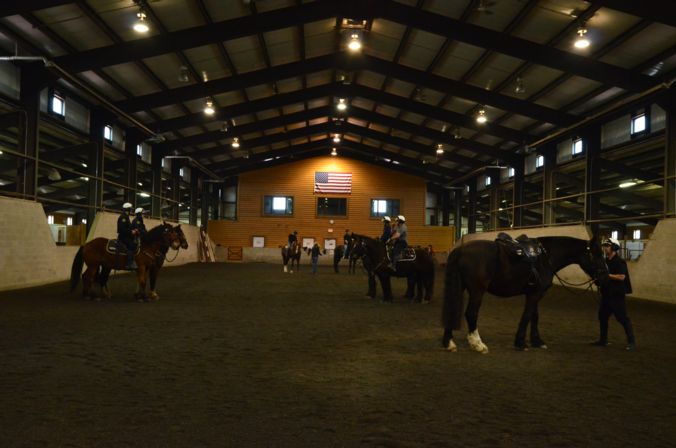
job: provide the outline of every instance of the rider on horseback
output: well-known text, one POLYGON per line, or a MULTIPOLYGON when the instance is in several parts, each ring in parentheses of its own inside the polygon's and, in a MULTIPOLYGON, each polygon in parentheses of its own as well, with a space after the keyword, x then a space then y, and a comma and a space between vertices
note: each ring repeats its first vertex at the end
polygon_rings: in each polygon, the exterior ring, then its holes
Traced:
POLYGON ((343 237, 344 249, 344 259, 348 259, 349 257, 350 250, 351 246, 352 232, 351 233, 349 229, 346 229, 343 237))
POLYGON ((297 243, 297 236, 298 232, 296 229, 294 232, 288 235, 288 240, 287 247, 290 248, 292 247, 294 243, 297 243))
POLYGON ((387 243, 387 242, 390 238, 392 234, 391 218, 388 216, 384 216, 382 220, 384 225, 383 228, 383 232, 380 239, 383 243, 387 243))
POLYGON ((136 244, 135 237, 140 232, 132 227, 130 216, 133 205, 127 202, 123 204, 123 211, 117 221, 118 243, 123 245, 127 250, 127 258, 126 269, 131 270, 138 269, 134 260, 136 249, 136 244))
POLYGON ((392 254, 392 259, 389 267, 392 271, 396 271, 396 264, 402 253, 404 249, 408 246, 407 241, 407 226, 405 222, 406 220, 402 214, 397 217, 396 225, 393 233, 389 240, 394 242, 392 254))
POLYGON ((143 220, 144 209, 140 207, 135 210, 135 217, 132 222, 132 229, 138 230, 138 236, 141 237, 147 233, 147 230, 143 220))

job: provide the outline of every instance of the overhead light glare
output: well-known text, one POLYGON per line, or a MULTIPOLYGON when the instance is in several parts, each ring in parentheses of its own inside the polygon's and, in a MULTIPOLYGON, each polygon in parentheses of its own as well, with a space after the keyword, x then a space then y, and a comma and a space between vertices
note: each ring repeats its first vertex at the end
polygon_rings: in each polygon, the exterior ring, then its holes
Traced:
POLYGON ((484 108, 482 106, 479 110, 477 115, 476 118, 477 123, 482 124, 486 123, 487 121, 486 112, 484 108))
POLYGON ((588 30, 583 26, 582 26, 578 28, 577 32, 578 36, 574 44, 575 47, 579 49, 584 49, 589 47, 590 46, 590 42, 588 38, 586 36, 588 30))
POLYGON ((146 198, 150 197, 150 194, 149 194, 145 192, 141 192, 140 194, 139 192, 139 196, 146 198))
POLYGON ((336 147, 332 148, 332 150, 330 154, 332 155, 330 156, 334 156, 334 157, 338 155, 336 148, 334 148, 336 147))
POLYGON ((135 23, 133 27, 134 31, 138 32, 139 33, 146 33, 149 31, 149 27, 146 20, 147 17, 142 8, 137 14, 138 19, 135 23))
POLYGON ((237 137, 233 138, 232 147, 232 148, 237 149, 240 147, 239 139, 240 138, 237 137))
POLYGON ((213 115, 215 112, 214 104, 212 99, 207 99, 205 103, 204 113, 207 115, 213 115))
POLYGON ((348 46, 349 49, 354 52, 359 51, 362 47, 362 46, 359 33, 352 33, 350 36, 350 40, 348 46))
POLYGON ((442 155, 444 152, 443 146, 440 142, 439 144, 437 144, 436 154, 438 155, 442 155))
POLYGON ((626 181, 628 182, 624 182, 619 185, 620 188, 628 188, 637 185, 637 182, 633 181, 626 181))
POLYGON ((336 106, 339 111, 344 111, 348 108, 347 107, 346 99, 342 98, 340 98, 338 103, 337 106, 336 106))
POLYGON ((335 143, 339 143, 341 142, 341 138, 339 134, 335 134, 333 138, 333 142, 335 143))

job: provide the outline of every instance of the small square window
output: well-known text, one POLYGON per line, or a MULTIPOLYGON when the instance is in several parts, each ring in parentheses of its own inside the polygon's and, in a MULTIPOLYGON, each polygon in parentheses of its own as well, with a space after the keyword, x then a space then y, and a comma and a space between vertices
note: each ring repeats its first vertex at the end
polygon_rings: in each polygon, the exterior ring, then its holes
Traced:
POLYGON ((633 239, 636 240, 640 240, 641 238, 641 230, 639 229, 637 229, 633 231, 633 239))
POLYGON ((508 178, 513 178, 515 175, 515 169, 513 167, 509 167, 508 170, 508 178))
POLYGON ((51 110, 52 112, 61 116, 65 116, 65 102, 64 98, 57 94, 53 94, 51 100, 51 110))
POLYGON ((575 155, 582 154, 583 150, 583 140, 581 139, 577 139, 573 141, 572 146, 572 154, 575 155))
POLYGON ((544 156, 542 155, 540 155, 536 157, 536 168, 542 168, 544 165, 544 156))
POLYGON ((646 131, 647 126, 646 125, 646 116, 643 112, 642 114, 632 117, 631 128, 631 134, 637 134, 646 131))
POLYGON ((371 199, 371 211, 370 216, 376 218, 386 216, 395 216, 400 214, 400 201, 397 199, 371 199))
POLYGON ((347 216, 347 198, 337 198, 321 197, 317 199, 317 216, 347 216))
POLYGON ((67 217, 66 221, 66 225, 71 226, 73 225, 73 218, 71 217, 67 217))
POLYGON ((142 157, 143 155, 143 148, 141 144, 138 144, 136 149, 136 153, 137 155, 142 157))
POLYGON ((48 215, 47 218, 48 224, 54 224, 54 216, 52 215, 48 215))
POLYGON ((619 231, 615 230, 611 232, 611 238, 616 239, 617 241, 618 237, 618 232, 619 231))
POLYGON ((104 139, 108 141, 108 142, 112 142, 113 140, 113 128, 109 125, 105 125, 103 131, 104 139))
POLYGON ((263 215, 293 215, 293 197, 275 196, 264 196, 263 207, 263 215))
POLYGON ((486 176, 485 181, 485 186, 490 186, 491 184, 491 178, 490 176, 486 176))

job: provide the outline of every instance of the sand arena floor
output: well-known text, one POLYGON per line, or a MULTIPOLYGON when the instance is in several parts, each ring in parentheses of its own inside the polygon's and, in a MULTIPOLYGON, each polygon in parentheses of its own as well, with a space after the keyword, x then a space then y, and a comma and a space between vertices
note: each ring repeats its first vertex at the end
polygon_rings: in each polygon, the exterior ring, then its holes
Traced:
MULTIPOLYGON (((541 306, 541 332, 550 349, 515 352, 511 344, 524 299, 485 299, 480 318, 480 331, 491 352, 485 356, 468 351, 463 330, 459 354, 440 350, 440 310, 443 277, 440 272, 432 305, 411 304, 399 298, 392 306, 365 298, 366 277, 333 274, 326 266, 314 278, 305 266, 300 274, 284 275, 280 266, 262 265, 195 264, 162 271, 159 283, 160 302, 141 304, 131 301, 134 284, 129 275, 112 278, 113 300, 106 302, 88 302, 66 292, 66 283, 0 294, 0 447, 331 447, 335 446, 434 447, 484 446, 489 447, 675 446, 676 442, 676 306, 631 299, 628 307, 636 328, 638 351, 625 353, 621 328, 611 321, 612 346, 604 350, 586 345, 597 336, 595 297, 585 293, 573 295, 562 289, 551 290, 541 306)), ((403 296, 405 280, 394 281, 395 297, 403 296)))

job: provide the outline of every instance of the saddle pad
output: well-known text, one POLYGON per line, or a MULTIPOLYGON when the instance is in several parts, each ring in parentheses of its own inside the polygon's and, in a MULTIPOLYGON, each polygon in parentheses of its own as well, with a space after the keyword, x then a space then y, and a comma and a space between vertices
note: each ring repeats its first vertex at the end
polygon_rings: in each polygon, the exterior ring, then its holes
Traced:
MULTIPOLYGON (((397 263, 402 262, 407 262, 416 260, 417 254, 416 256, 415 248, 411 247, 406 247, 402 252, 401 256, 397 262, 397 263)), ((388 259, 391 260, 391 254, 392 253, 388 252, 388 259)))
MULTIPOLYGON (((128 251, 126 247, 122 244, 118 244, 118 239, 112 239, 107 242, 106 248, 106 252, 113 255, 126 255, 128 251)), ((141 250, 138 244, 134 255, 138 255, 141 250)))

